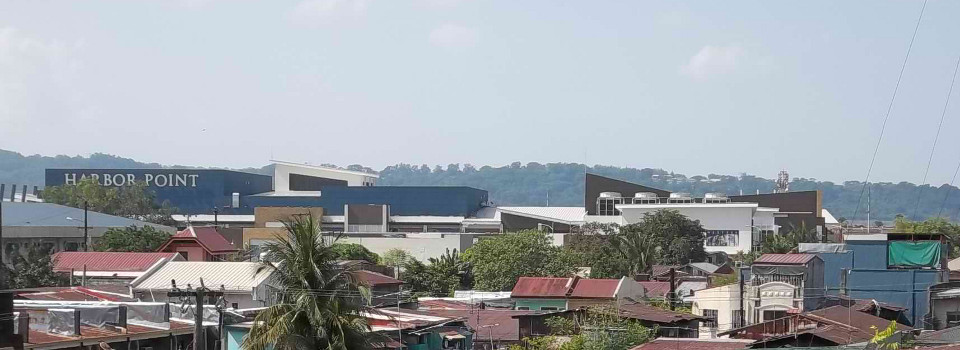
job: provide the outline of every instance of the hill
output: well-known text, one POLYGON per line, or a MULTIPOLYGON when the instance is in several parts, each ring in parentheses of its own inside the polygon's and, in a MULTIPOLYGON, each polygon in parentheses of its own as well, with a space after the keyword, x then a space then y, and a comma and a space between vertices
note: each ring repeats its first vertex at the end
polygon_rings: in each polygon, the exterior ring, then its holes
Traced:
MULTIPOLYGON (((731 194, 770 193, 774 187, 774 180, 748 175, 733 176, 715 174, 688 176, 659 169, 637 169, 597 165, 588 167, 575 163, 514 163, 508 166, 498 167, 451 164, 445 167, 437 166, 399 164, 380 170, 380 185, 406 185, 469 186, 488 190, 492 201, 497 205, 564 206, 583 206, 583 175, 585 171, 676 192, 688 192, 698 196, 711 191, 731 194)), ((143 163, 130 159, 100 153, 85 157, 24 155, 14 152, 0 150, 0 183, 13 184, 43 185, 45 168, 156 168, 169 167, 156 163, 143 163)), ((919 187, 909 182, 871 184, 871 214, 873 220, 892 220, 898 213, 912 217, 917 203, 919 187)), ((797 178, 791 180, 790 191, 823 190, 823 206, 839 217, 852 217, 863 185, 858 181, 836 183, 811 179, 797 178)), ((918 214, 920 218, 937 216, 943 204, 942 215, 954 221, 960 217, 960 188, 944 185, 939 187, 924 186, 918 214), (943 201, 949 191, 949 197, 943 201)), ((272 166, 236 170, 272 175, 272 166)), ((359 165, 351 165, 344 168, 354 170, 371 170, 359 165)), ((863 207, 857 219, 863 220, 863 207)), ((168 166, 172 168, 190 168, 186 166, 168 166)))

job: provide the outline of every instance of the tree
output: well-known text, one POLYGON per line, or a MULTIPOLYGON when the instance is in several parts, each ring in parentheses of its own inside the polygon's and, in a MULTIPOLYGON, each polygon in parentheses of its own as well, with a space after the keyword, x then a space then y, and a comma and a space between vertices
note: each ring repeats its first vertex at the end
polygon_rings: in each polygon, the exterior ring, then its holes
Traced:
POLYGON ((653 213, 646 213, 639 223, 624 226, 614 244, 629 261, 631 273, 640 273, 648 271, 653 264, 674 265, 680 265, 695 261, 702 261, 706 256, 703 245, 705 231, 697 220, 691 220, 677 211, 669 210, 659 210, 653 213))
POLYGON ((402 249, 396 248, 391 248, 382 254, 380 263, 383 265, 388 266, 399 268, 404 266, 409 260, 413 258, 408 252, 402 249))
POLYGON ((371 341, 370 329, 363 315, 372 311, 363 305, 369 300, 370 292, 355 281, 350 273, 337 263, 338 255, 323 239, 320 223, 310 216, 298 217, 285 224, 287 234, 278 236, 276 242, 267 243, 265 247, 269 258, 263 264, 263 269, 273 269, 276 282, 280 289, 276 302, 258 314, 249 333, 242 343, 242 350, 282 350, 325 349, 336 350, 369 349, 371 341))
POLYGON ((895 231, 899 233, 924 234, 942 234, 950 243, 951 249, 949 256, 951 259, 960 257, 960 225, 952 223, 941 217, 930 218, 924 221, 917 222, 908 219, 901 214, 899 214, 895 217, 894 224, 895 231))
POLYGON ((153 252, 169 240, 170 235, 151 226, 145 226, 139 227, 132 225, 128 227, 108 229, 94 244, 92 248, 96 251, 127 252, 153 252))
POLYGON ((415 259, 409 258, 404 265, 403 279, 409 288, 418 296, 451 296, 456 289, 470 289, 472 285, 472 275, 469 263, 461 259, 461 255, 455 250, 447 250, 446 253, 437 258, 430 258, 428 266, 415 259))
POLYGON ((338 260, 363 260, 375 264, 379 263, 380 258, 377 254, 372 252, 362 245, 355 243, 333 243, 330 249, 335 253, 338 260))
POLYGON ((58 186, 51 186, 44 189, 42 195, 45 202, 53 203, 82 209, 86 200, 88 209, 97 212, 151 222, 158 224, 171 226, 176 225, 176 221, 170 216, 177 211, 167 203, 157 203, 154 195, 143 182, 135 182, 129 185, 121 187, 110 187, 102 186, 94 178, 84 178, 75 184, 58 186))
POLYGON ((66 279, 61 275, 53 271, 55 263, 52 257, 50 250, 38 245, 32 245, 27 250, 26 254, 15 253, 11 258, 12 262, 12 267, 9 272, 9 287, 15 289, 46 287, 52 287, 66 284, 66 279))
POLYGON ((619 238, 616 234, 604 235, 575 233, 569 235, 563 248, 565 253, 573 259, 575 266, 584 267, 590 267, 589 277, 594 278, 619 278, 631 274, 630 262, 618 249, 614 241, 619 238))
POLYGON ((474 288, 493 291, 511 290, 519 277, 528 276, 568 276, 575 271, 574 261, 567 255, 562 253, 562 249, 552 244, 552 238, 543 232, 533 231, 523 231, 516 233, 509 233, 482 239, 464 252, 463 259, 472 265, 475 284, 474 288))

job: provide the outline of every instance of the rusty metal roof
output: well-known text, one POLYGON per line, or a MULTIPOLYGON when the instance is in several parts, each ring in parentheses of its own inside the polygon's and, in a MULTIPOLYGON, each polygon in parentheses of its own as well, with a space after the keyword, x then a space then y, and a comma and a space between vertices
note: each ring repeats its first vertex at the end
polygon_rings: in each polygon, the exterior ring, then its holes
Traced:
POLYGON ((364 270, 356 270, 350 272, 360 283, 370 287, 375 287, 383 285, 399 285, 405 283, 402 281, 380 273, 364 270))
POLYGON ((60 252, 53 255, 54 265, 54 272, 60 272, 83 271, 85 268, 87 271, 144 272, 159 261, 172 259, 178 254, 171 252, 163 252, 159 253, 153 252, 60 252))
POLYGON ((655 298, 663 298, 669 292, 670 288, 670 282, 652 281, 641 281, 640 283, 645 290, 648 297, 655 298))
POLYGON ((764 254, 753 262, 756 264, 767 264, 790 265, 803 265, 816 258, 816 254, 764 254))
POLYGON ((579 279, 575 284, 573 291, 570 296, 573 298, 615 298, 620 281, 619 279, 579 279))
POLYGON ((572 291, 575 278, 534 277, 520 277, 514 287, 511 293, 511 297, 516 298, 566 298, 572 291))
POLYGON ((741 339, 704 339, 682 338, 658 338, 650 342, 633 348, 631 350, 711 350, 732 350, 748 348, 753 341, 741 339))
POLYGON ((672 323, 680 321, 702 320, 706 320, 705 318, 692 314, 666 310, 643 303, 629 303, 619 305, 620 313, 622 317, 659 323, 672 323))

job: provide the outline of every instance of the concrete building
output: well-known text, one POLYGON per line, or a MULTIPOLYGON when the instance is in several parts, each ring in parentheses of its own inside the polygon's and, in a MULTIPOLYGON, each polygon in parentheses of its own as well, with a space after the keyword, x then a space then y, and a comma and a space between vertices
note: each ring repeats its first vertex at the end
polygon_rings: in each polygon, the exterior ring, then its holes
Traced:
POLYGON ((748 324, 780 318, 790 313, 814 310, 820 306, 825 295, 823 286, 824 266, 823 260, 813 254, 765 254, 756 259, 750 267, 750 277, 745 295, 746 310, 749 316, 748 324))
POLYGON ((684 301, 691 303, 691 310, 693 314, 702 316, 710 321, 700 324, 699 334, 701 338, 716 338, 717 334, 741 327, 743 323, 741 320, 741 297, 739 285, 729 285, 695 291, 693 295, 685 298, 684 301))
MULTIPOLYGON (((84 223, 84 210, 50 203, 12 202, 4 202, 2 210, 2 237, 0 241, 3 251, 3 262, 9 264, 12 254, 26 254, 28 247, 37 246, 47 249, 53 253, 63 251, 83 251, 84 223)), ((151 226, 164 232, 175 233, 174 228, 102 213, 86 211, 87 231, 90 246, 109 229, 115 228, 151 226)))
POLYGON ((166 294, 173 289, 172 281, 176 281, 177 288, 185 288, 189 285, 195 287, 200 286, 201 278, 207 287, 216 290, 222 288, 228 306, 237 309, 244 309, 268 306, 272 304, 275 290, 272 277, 273 270, 264 268, 262 264, 254 262, 216 262, 178 261, 169 262, 150 271, 132 282, 130 286, 133 296, 145 301, 158 302, 166 302, 171 301, 166 294))

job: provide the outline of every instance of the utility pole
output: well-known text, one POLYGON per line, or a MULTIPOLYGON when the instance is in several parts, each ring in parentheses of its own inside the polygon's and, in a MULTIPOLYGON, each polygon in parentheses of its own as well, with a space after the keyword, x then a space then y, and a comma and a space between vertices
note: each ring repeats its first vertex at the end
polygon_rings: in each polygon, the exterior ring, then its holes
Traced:
POLYGON ((742 327, 746 326, 745 319, 745 304, 744 300, 745 292, 745 282, 743 278, 742 268, 737 268, 738 279, 739 285, 739 293, 740 299, 739 297, 740 315, 739 320, 740 322, 739 327, 742 327))
POLYGON ((224 293, 221 291, 212 291, 206 288, 201 277, 199 287, 191 290, 188 283, 188 288, 184 290, 177 288, 175 279, 171 281, 172 285, 172 291, 167 293, 168 298, 176 297, 181 299, 193 297, 196 301, 194 313, 194 322, 195 322, 193 343, 193 350, 206 350, 205 334, 203 326, 204 300, 205 296, 218 297, 222 297, 224 293))
POLYGON ((218 220, 218 215, 219 209, 216 207, 213 208, 214 217, 214 221, 215 227, 219 227, 218 220))
POLYGON ((675 268, 671 267, 669 271, 670 275, 670 290, 668 295, 668 299, 669 305, 671 311, 675 310, 675 304, 674 304, 676 284, 675 277, 675 268))
POLYGON ((84 231, 83 242, 83 246, 84 252, 88 252, 88 228, 89 230, 88 221, 88 201, 84 199, 84 225, 83 229, 84 231))

